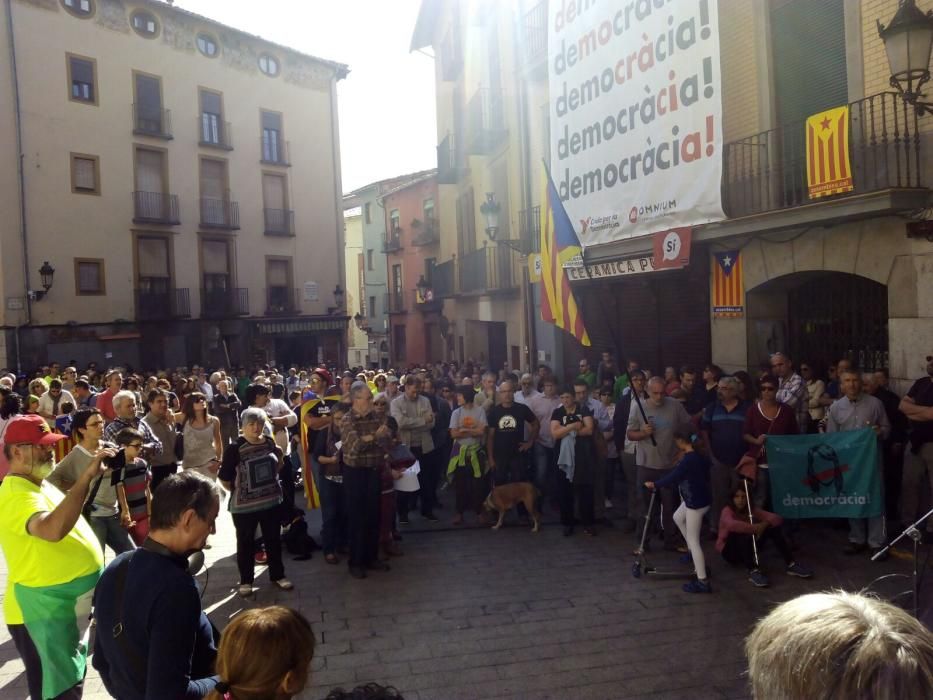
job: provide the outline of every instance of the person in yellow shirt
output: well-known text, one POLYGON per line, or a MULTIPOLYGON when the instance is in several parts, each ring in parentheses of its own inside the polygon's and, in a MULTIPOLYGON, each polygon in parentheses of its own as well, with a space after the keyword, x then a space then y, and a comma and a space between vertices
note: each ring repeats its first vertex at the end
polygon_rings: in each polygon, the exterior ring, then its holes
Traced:
POLYGON ((110 448, 98 450, 71 490, 65 495, 45 480, 54 467, 53 446, 65 436, 52 433, 45 420, 36 414, 14 418, 6 427, 4 451, 10 466, 9 474, 0 485, 0 542, 8 567, 8 576, 3 608, 5 620, 16 647, 25 664, 29 693, 33 700, 52 698, 77 699, 82 697, 87 655, 87 631, 93 591, 103 567, 103 555, 97 539, 82 512, 91 484, 107 470, 103 459, 116 453, 110 448))

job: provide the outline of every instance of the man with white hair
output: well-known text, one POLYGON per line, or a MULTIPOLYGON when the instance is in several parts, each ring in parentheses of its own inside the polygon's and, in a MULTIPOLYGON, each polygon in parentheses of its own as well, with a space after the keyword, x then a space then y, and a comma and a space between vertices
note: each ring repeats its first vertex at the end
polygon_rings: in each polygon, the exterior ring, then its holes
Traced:
POLYGON ((143 436, 142 454, 147 455, 161 455, 163 448, 161 441, 156 437, 149 424, 139 418, 137 413, 136 396, 132 391, 120 390, 113 398, 113 408, 116 418, 106 426, 104 433, 104 439, 109 442, 116 443, 116 436, 123 428, 131 428, 139 431, 143 436))
POLYGON ((542 394, 535 387, 531 374, 526 373, 521 376, 520 383, 520 390, 515 393, 514 398, 514 402, 524 404, 532 408, 533 401, 542 394))

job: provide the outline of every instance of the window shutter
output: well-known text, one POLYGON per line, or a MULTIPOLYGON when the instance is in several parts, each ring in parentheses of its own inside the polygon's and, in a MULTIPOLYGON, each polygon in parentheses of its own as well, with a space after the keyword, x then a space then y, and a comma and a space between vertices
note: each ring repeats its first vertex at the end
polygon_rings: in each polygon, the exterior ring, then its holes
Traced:
POLYGON ((202 248, 203 260, 203 272, 206 274, 214 274, 225 275, 229 274, 227 243, 220 241, 204 241, 202 248))
POLYGON ((74 187, 81 190, 96 191, 97 189, 95 160, 90 158, 75 157, 73 162, 74 178, 74 187))
POLYGON ((169 277, 168 245, 166 240, 158 238, 138 238, 137 243, 138 267, 139 277, 169 277))
POLYGON ((269 260, 267 266, 267 283, 269 287, 288 287, 288 262, 283 260, 269 260))
POLYGON ((273 175, 263 175, 263 195, 265 208, 270 209, 286 209, 285 202, 285 194, 284 177, 273 175))
POLYGON ((222 112, 222 105, 221 96, 215 93, 205 91, 201 91, 201 106, 203 112, 220 115, 222 112))
POLYGON ((142 192, 163 193, 163 152, 144 149, 136 149, 136 156, 137 160, 136 167, 137 190, 142 192))
POLYGON ((88 293, 99 292, 102 288, 100 271, 100 263, 94 262, 80 262, 78 265, 78 287, 81 292, 88 293))
POLYGON ((93 64, 89 61, 84 60, 77 58, 71 58, 71 72, 72 80, 75 81, 89 84, 93 84, 93 64))
POLYGON ((224 163, 219 161, 205 160, 201 160, 201 197, 211 199, 224 199, 225 168, 224 163))
POLYGON ((272 112, 263 112, 262 113, 262 129, 272 129, 278 131, 282 131, 282 119, 280 114, 272 112))

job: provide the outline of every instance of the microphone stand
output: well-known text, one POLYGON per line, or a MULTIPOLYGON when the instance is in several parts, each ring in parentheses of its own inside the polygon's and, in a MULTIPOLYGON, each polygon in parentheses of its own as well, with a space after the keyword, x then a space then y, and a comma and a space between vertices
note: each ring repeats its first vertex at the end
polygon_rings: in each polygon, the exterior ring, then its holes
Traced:
POLYGON ((871 557, 871 561, 875 561, 884 555, 898 542, 905 537, 909 537, 913 542, 913 589, 912 593, 913 599, 913 611, 914 617, 918 619, 919 609, 919 546, 922 539, 922 534, 918 527, 933 514, 933 508, 918 520, 906 528, 901 534, 871 557))

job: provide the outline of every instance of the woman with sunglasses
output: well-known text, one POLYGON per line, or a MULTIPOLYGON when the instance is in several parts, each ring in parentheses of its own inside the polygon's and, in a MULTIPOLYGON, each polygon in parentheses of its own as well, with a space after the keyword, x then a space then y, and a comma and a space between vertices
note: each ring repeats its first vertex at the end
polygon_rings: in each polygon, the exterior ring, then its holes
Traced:
POLYGON ((758 380, 760 398, 749 409, 746 415, 743 431, 744 441, 750 445, 745 455, 755 460, 757 467, 757 473, 755 484, 754 505, 770 511, 770 502, 767 471, 766 438, 770 435, 789 435, 798 434, 798 426, 794 411, 791 407, 776 400, 776 394, 778 387, 778 379, 772 375, 765 375, 758 380))
POLYGON ((216 480, 223 453, 223 442, 219 418, 211 415, 205 394, 198 392, 193 392, 186 397, 181 414, 176 414, 176 421, 181 425, 184 450, 182 465, 184 469, 195 469, 212 480, 216 480))

